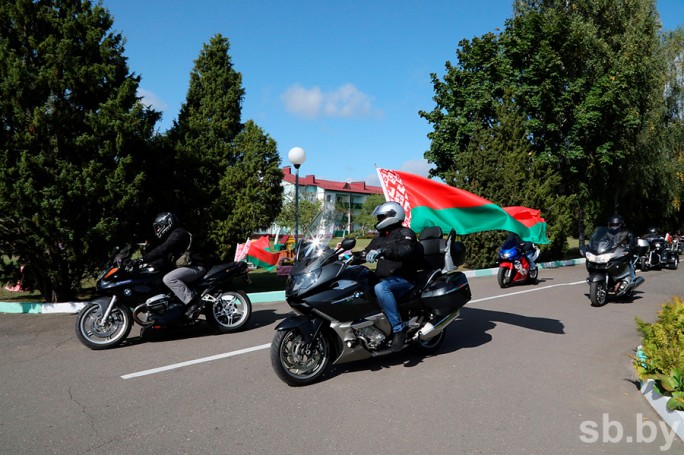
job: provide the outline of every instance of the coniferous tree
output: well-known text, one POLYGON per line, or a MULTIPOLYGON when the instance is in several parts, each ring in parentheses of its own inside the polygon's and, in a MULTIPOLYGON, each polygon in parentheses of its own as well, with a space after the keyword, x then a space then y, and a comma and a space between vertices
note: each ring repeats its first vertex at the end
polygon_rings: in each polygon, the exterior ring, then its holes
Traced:
POLYGON ((50 301, 72 300, 86 273, 99 265, 113 240, 122 240, 123 231, 132 228, 138 210, 146 200, 140 192, 145 179, 147 147, 159 114, 144 107, 136 96, 140 78, 129 72, 121 35, 110 31, 113 21, 107 10, 86 0, 37 1, 25 0, 8 0, 0 4, 0 251, 28 268, 44 298, 50 301))
POLYGON ((256 230, 267 228, 280 210, 282 199, 282 174, 276 142, 252 121, 241 123, 241 110, 244 93, 241 74, 234 69, 229 53, 229 40, 218 33, 203 47, 191 73, 188 93, 177 120, 168 133, 170 143, 178 153, 174 194, 179 198, 173 203, 185 225, 195 233, 209 252, 225 258, 230 256, 229 250, 256 230))

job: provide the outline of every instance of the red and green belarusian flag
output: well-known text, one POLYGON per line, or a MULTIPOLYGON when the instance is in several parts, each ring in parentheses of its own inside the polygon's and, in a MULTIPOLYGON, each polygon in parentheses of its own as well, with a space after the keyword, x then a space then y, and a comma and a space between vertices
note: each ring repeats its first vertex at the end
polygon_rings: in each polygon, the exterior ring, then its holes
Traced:
POLYGON ((481 197, 467 191, 419 176, 403 172, 378 168, 377 170, 386 200, 399 202, 406 211, 406 225, 418 232, 429 226, 440 226, 444 232, 449 232, 452 228, 460 235, 491 230, 504 230, 517 233, 523 240, 541 244, 548 243, 545 220, 541 218, 539 210, 516 206, 503 208, 481 197))
POLYGON ((269 240, 268 236, 263 236, 258 239, 249 243, 246 257, 248 261, 252 262, 255 266, 270 270, 274 269, 277 265, 278 261, 280 257, 280 253, 276 252, 271 252, 269 249, 269 240))

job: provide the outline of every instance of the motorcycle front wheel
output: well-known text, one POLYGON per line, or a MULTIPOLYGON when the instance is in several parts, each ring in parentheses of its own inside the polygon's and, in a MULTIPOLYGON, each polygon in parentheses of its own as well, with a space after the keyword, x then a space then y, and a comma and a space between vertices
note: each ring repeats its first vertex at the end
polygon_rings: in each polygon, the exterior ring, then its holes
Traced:
POLYGON ((115 305, 106 321, 102 321, 102 312, 100 306, 95 304, 90 304, 81 310, 78 315, 75 326, 77 336, 80 342, 92 350, 101 350, 116 347, 124 341, 130 332, 133 324, 133 320, 131 312, 129 308, 121 305, 115 305))
POLYGON ((306 342, 301 332, 297 328, 288 330, 277 331, 271 346, 271 360, 275 373, 282 381, 291 386, 301 386, 308 385, 316 381, 325 371, 330 361, 331 353, 330 342, 322 335, 310 343, 306 342))
POLYGON ((607 289, 605 281, 596 281, 590 283, 590 294, 591 306, 598 307, 605 305, 607 300, 607 289))
POLYGON ((252 305, 250 300, 244 291, 232 291, 219 294, 213 303, 207 305, 205 313, 208 323, 214 327, 220 333, 228 333, 237 331, 244 327, 250 319, 252 312, 252 305))
POLYGON ((511 282, 513 273, 512 269, 504 267, 500 267, 498 271, 497 278, 498 283, 501 288, 505 288, 509 286, 511 282))

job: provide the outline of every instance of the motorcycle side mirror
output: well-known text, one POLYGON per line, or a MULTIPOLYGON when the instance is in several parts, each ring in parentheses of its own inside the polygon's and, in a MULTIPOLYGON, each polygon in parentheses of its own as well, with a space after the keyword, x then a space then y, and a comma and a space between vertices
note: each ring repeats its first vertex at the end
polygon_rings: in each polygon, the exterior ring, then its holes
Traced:
POLYGON ((354 248, 356 244, 356 239, 354 238, 346 238, 341 242, 340 247, 342 250, 350 250, 354 248))

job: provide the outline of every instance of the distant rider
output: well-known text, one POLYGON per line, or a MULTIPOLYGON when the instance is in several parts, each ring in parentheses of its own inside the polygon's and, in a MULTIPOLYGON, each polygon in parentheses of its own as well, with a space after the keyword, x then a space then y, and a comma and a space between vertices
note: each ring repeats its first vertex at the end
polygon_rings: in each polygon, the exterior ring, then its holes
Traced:
POLYGON ((509 234, 504 243, 504 245, 509 244, 514 244, 524 251, 526 258, 528 259, 530 272, 536 269, 535 258, 536 253, 536 249, 534 243, 530 242, 523 241, 519 235, 509 230, 509 234))
POLYGON ((391 349, 396 352, 402 349, 405 343, 407 326, 403 323, 398 309, 397 300, 413 289, 418 263, 416 256, 419 252, 417 238, 415 232, 409 228, 401 226, 405 219, 405 211, 398 202, 388 201, 377 206, 371 214, 378 217, 375 227, 378 232, 363 252, 367 262, 372 263, 377 261, 376 276, 381 279, 374 288, 378 303, 383 310, 392 329, 393 333, 391 349))
POLYGON ((203 258, 195 252, 196 248, 191 243, 192 238, 191 234, 180 226, 176 215, 170 212, 162 212, 156 216, 153 225, 155 236, 163 242, 142 256, 142 261, 161 269, 172 267, 174 268, 163 276, 163 282, 177 297, 185 306, 185 316, 189 318, 203 305, 200 299, 188 285, 188 284, 202 277, 207 271, 206 264, 203 258), (186 266, 176 267, 176 260, 188 250, 190 250, 191 264, 186 266))
MULTIPOLYGON (((636 244, 636 238, 631 231, 626 228, 624 220, 622 216, 615 214, 608 220, 608 231, 612 238, 614 243, 623 245, 633 251, 636 244)), ((630 265, 630 275, 629 282, 625 284, 628 285, 633 281, 635 276, 634 263, 633 261, 629 261, 630 265)))

